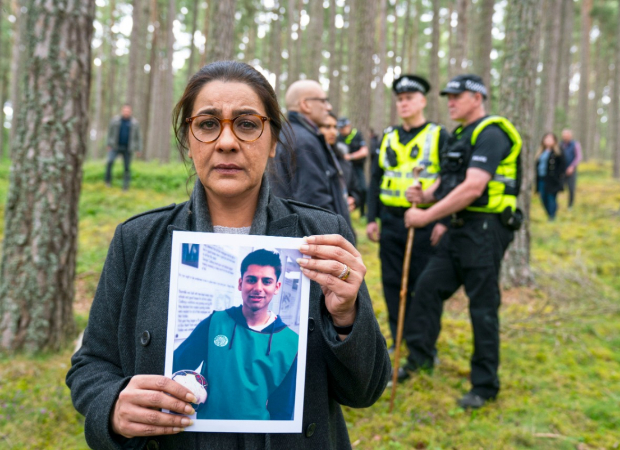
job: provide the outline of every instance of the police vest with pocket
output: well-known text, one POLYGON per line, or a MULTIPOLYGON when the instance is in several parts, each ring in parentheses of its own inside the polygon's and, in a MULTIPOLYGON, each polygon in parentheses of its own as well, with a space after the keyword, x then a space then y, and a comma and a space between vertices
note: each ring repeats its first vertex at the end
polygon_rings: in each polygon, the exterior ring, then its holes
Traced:
MULTIPOLYGON (((435 182, 440 170, 438 146, 441 128, 439 125, 429 123, 410 141, 406 144, 400 143, 398 128, 392 129, 386 133, 381 144, 378 157, 378 164, 384 171, 380 188, 380 201, 387 206, 409 208, 412 204, 406 200, 405 190, 413 184, 413 169, 418 166, 422 166, 423 170, 418 177, 423 189, 427 188, 435 182)), ((421 205, 417 207, 427 207, 431 205, 421 205)))
POLYGON ((441 162, 441 182, 434 194, 436 199, 440 200, 450 193, 454 188, 465 180, 467 170, 473 154, 473 150, 479 135, 488 125, 497 125, 508 136, 512 143, 509 154, 500 162, 495 173, 485 189, 484 193, 465 209, 471 211, 489 213, 502 213, 507 207, 515 212, 521 181, 521 169, 520 154, 522 146, 522 139, 513 124, 505 118, 498 116, 488 116, 472 129, 463 132, 463 126, 458 127, 449 139, 442 153, 441 162))

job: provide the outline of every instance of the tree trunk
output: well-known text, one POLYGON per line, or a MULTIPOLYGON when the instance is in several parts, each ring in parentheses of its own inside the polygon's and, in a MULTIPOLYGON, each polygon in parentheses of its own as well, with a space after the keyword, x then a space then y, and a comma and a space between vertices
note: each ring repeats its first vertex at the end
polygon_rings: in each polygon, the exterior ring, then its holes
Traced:
POLYGON ((159 154, 161 162, 168 162, 170 158, 171 138, 171 115, 173 107, 173 97, 174 83, 172 61, 173 63, 174 43, 173 24, 176 12, 175 4, 176 0, 169 0, 166 18, 166 51, 162 66, 162 78, 163 82, 162 101, 161 145, 159 154))
POLYGON ((374 79, 376 85, 374 92, 373 113, 372 127, 376 130, 382 130, 385 126, 385 91, 383 79, 387 69, 387 44, 386 40, 387 30, 387 0, 379 0, 379 13, 377 18, 378 24, 376 43, 377 45, 376 52, 379 62, 376 75, 374 79))
MULTIPOLYGON (((100 66, 95 66, 95 87, 93 111, 92 112, 93 118, 90 124, 91 131, 89 136, 90 140, 88 150, 90 158, 97 159, 101 157, 103 152, 103 148, 107 145, 107 133, 105 133, 101 122, 101 118, 103 99, 103 68, 100 61, 100 66)), ((102 55, 103 44, 98 48, 98 55, 99 61, 103 60, 102 55)))
MULTIPOLYGON (((429 82, 436 90, 439 85, 439 58, 438 54, 439 50, 439 38, 440 34, 439 19, 439 8, 440 10, 439 0, 433 0, 432 4, 433 8, 431 43, 430 56, 430 77, 429 82)), ((429 95, 427 98, 427 102, 426 115, 427 119, 434 121, 438 120, 438 95, 429 95)))
MULTIPOLYGON (((105 83, 104 110, 104 117, 109 120, 113 116, 118 114, 118 101, 116 97, 116 69, 118 64, 117 57, 115 52, 117 39, 116 34, 113 30, 115 23, 116 0, 110 0, 110 17, 107 32, 107 40, 108 49, 107 56, 101 68, 107 68, 107 75, 105 83)), ((101 124, 101 135, 105 135, 106 125, 104 120, 101 124)))
POLYGON ((412 18, 411 20, 412 0, 406 0, 405 13, 403 20, 403 32, 401 40, 401 46, 399 54, 401 57, 400 67, 405 70, 408 59, 409 52, 408 50, 409 36, 411 32, 411 26, 412 18))
POLYGON ((562 30, 561 61, 558 66, 560 75, 558 100, 559 111, 560 111, 558 118, 561 127, 565 128, 569 126, 569 102, 570 94, 569 85, 571 76, 572 60, 571 47, 573 43, 573 32, 574 10, 573 0, 563 0, 562 11, 562 30))
MULTIPOLYGON (((592 22, 591 14, 593 0, 582 0, 581 11, 581 24, 580 55, 580 64, 579 71, 580 75, 579 90, 579 111, 588 111, 589 80, 590 46, 590 33, 592 22)), ((577 120, 577 132, 575 138, 583 143, 587 143, 588 129, 588 120, 577 120)), ((582 149, 584 161, 587 159, 591 150, 584 145, 582 149)))
POLYGON ((560 38, 562 25, 561 24, 562 7, 563 0, 552 0, 551 9, 551 33, 549 33, 549 49, 548 58, 544 61, 548 65, 547 78, 546 97, 544 103, 544 128, 545 132, 554 130, 557 99, 556 95, 558 92, 556 86, 559 86, 559 56, 561 52, 560 38))
POLYGON ((219 0, 213 5, 215 8, 211 30, 211 39, 207 42, 211 42, 209 62, 220 60, 230 60, 234 58, 235 38, 234 32, 235 26, 235 0, 219 0))
POLYGON ((272 20, 271 27, 271 51, 270 58, 271 62, 270 66, 274 74, 274 90, 280 99, 279 91, 281 86, 282 60, 282 18, 279 11, 279 5, 276 0, 272 14, 276 15, 275 20, 272 20))
POLYGON ((27 17, 21 13, 21 8, 25 6, 27 0, 19 0, 14 3, 14 14, 16 18, 14 29, 14 37, 12 49, 11 68, 11 84, 10 91, 11 105, 13 112, 11 123, 10 140, 11 149, 14 140, 17 127, 17 120, 20 112, 21 106, 19 99, 21 98, 22 94, 21 90, 23 82, 24 64, 22 56, 26 48, 25 39, 27 17))
POLYGON ((309 44, 308 67, 307 75, 309 79, 317 80, 318 82, 320 69, 323 58, 322 58, 324 21, 324 10, 322 1, 314 1, 310 3, 310 21, 308 27, 308 35, 310 42, 309 44))
POLYGON ((287 9, 287 40, 286 38, 288 55, 287 70, 287 87, 299 79, 299 68, 297 65, 296 49, 297 51, 296 40, 300 39, 301 33, 300 35, 301 30, 297 29, 298 23, 296 20, 295 8, 296 2, 295 0, 288 0, 287 9), (297 39, 293 39, 294 36, 297 39))
POLYGON ((78 225, 78 206, 87 138, 91 47, 95 9, 95 0, 71 1, 29 0, 26 31, 27 44, 22 55, 27 69, 18 126, 15 135, 11 175, 5 217, 5 237, 0 275, 0 331, 2 348, 11 351, 20 350, 35 351, 60 348, 68 342, 74 330, 73 307, 78 225))
POLYGON ((492 95, 493 90, 491 83, 491 63, 490 54, 492 50, 492 37, 493 17, 495 0, 482 0, 480 7, 481 8, 479 17, 480 23, 476 25, 478 30, 477 41, 478 54, 477 54, 475 71, 481 76, 488 91, 488 96, 485 102, 487 111, 491 111, 492 95))
MULTIPOLYGON (((392 28, 392 43, 391 47, 393 54, 391 64, 394 69, 399 65, 397 61, 398 53, 398 28, 399 30, 398 23, 399 23, 397 11, 398 11, 398 5, 397 1, 394 5, 393 16, 394 14, 394 22, 392 28)), ((389 123, 393 124, 397 122, 396 97, 391 95, 389 98, 389 103, 390 107, 389 112, 389 123)), ((381 88, 385 91, 385 87, 381 88)))
POLYGON ((202 32, 205 40, 204 47, 200 60, 200 68, 207 64, 207 56, 209 52, 209 41, 210 21, 210 17, 213 6, 212 2, 205 1, 206 5, 205 12, 203 18, 203 27, 202 32))
MULTIPOLYGON (((6 81, 4 61, 5 57, 4 50, 4 43, 1 17, 0 19, 0 162, 4 159, 5 154, 4 149, 4 138, 5 132, 4 123, 5 119, 4 108, 6 93, 5 83, 6 81)), ((4 11, 3 9, 4 5, 2 0, 0 0, 0 11, 4 11)))
POLYGON ((455 57, 456 61, 455 68, 455 75, 464 73, 466 64, 467 25, 467 11, 470 1, 471 0, 457 0, 457 6, 458 20, 456 34, 455 57))
POLYGON ((521 158, 523 178, 518 203, 524 215, 524 223, 520 230, 515 233, 515 238, 505 257, 503 268, 503 282, 513 286, 529 285, 533 280, 530 265, 530 207, 533 178, 533 154, 536 144, 537 138, 531 135, 534 116, 534 99, 532 95, 535 85, 538 56, 532 49, 536 48, 539 41, 539 27, 541 0, 522 0, 518 2, 510 2, 506 14, 506 33, 504 63, 502 74, 501 92, 499 96, 501 114, 511 120, 519 131, 523 140, 521 158))
POLYGON ((613 94, 611 97, 611 115, 610 126, 612 129, 613 138, 612 139, 613 145, 610 150, 613 160, 613 177, 620 180, 620 8, 618 8, 618 14, 616 32, 616 38, 614 41, 615 52, 614 67, 613 94))
POLYGON ((411 22, 412 28, 410 36, 409 47, 410 51, 408 60, 407 71, 409 73, 414 73, 418 71, 419 52, 418 43, 419 23, 421 14, 422 4, 422 0, 415 0, 415 4, 413 16, 411 22))
POLYGON ((195 53, 196 47, 194 41, 195 35, 197 30, 197 26, 199 11, 199 5, 198 0, 194 0, 193 4, 192 15, 193 13, 192 22, 192 27, 190 41, 190 54, 188 60, 188 69, 187 73, 188 75, 188 79, 194 75, 195 71, 195 53))
POLYGON ((127 83, 126 103, 132 106, 133 111, 132 115, 143 125, 145 124, 145 108, 146 106, 144 102, 146 79, 144 68, 146 61, 147 49, 146 45, 148 36, 149 2, 144 0, 134 0, 133 23, 130 40, 130 47, 127 83))
POLYGON ((356 128, 360 129, 364 136, 369 136, 370 125, 371 95, 354 95, 357 93, 364 93, 369 91, 372 79, 372 65, 368 63, 372 58, 374 49, 375 23, 375 3, 362 0, 356 0, 353 9, 356 35, 354 40, 355 44, 353 53, 355 57, 351 59, 352 66, 349 72, 354 75, 351 79, 351 91, 349 107, 351 121, 356 128))
POLYGON ((335 56, 330 59, 330 64, 333 61, 334 66, 331 73, 334 78, 330 78, 329 96, 333 111, 337 114, 341 114, 341 106, 343 71, 343 57, 345 41, 345 35, 344 28, 338 29, 335 28, 335 16, 336 0, 330 0, 330 9, 334 8, 334 40, 337 40, 338 44, 335 56), (334 69, 337 73, 337 75, 334 74, 334 69))

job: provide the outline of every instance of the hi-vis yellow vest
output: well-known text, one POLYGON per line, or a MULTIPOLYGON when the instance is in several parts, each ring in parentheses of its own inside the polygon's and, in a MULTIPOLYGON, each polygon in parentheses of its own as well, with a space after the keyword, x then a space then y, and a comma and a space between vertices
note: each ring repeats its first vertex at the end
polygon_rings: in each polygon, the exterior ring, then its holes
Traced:
MULTIPOLYGON (((412 204, 405 199, 405 191, 413 182, 413 168, 420 166, 425 167, 418 177, 423 189, 426 189, 435 182, 440 170, 438 145, 441 127, 435 124, 430 123, 409 142, 404 146, 399 139, 398 129, 393 130, 385 135, 380 148, 378 164, 384 171, 380 188, 380 201, 387 206, 408 208, 412 204), (391 165, 388 156, 388 147, 396 154, 396 166, 391 165)), ((430 205, 418 205, 418 207, 427 207, 430 205)))
POLYGON ((345 139, 345 143, 348 145, 350 145, 353 139, 356 135, 358 131, 358 130, 354 128, 345 139))
MULTIPOLYGON (((494 124, 500 127, 508 136, 513 143, 509 155, 501 161, 493 177, 488 184, 488 203, 485 205, 477 205, 475 201, 471 206, 467 207, 466 210, 479 212, 494 213, 502 213, 508 206, 514 211, 517 205, 517 197, 519 193, 520 177, 518 160, 522 146, 522 140, 518 132, 512 123, 503 117, 497 116, 489 116, 478 124, 474 130, 471 137, 471 144, 473 148, 480 133, 489 125, 494 124)), ((460 128, 455 131, 458 134, 460 128)))

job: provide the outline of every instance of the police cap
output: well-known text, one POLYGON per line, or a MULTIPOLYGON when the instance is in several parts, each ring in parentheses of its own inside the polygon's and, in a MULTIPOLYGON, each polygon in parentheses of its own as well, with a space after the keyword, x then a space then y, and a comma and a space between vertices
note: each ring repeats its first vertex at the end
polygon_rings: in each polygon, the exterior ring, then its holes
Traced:
POLYGON ((351 123, 350 120, 346 117, 342 117, 337 120, 337 128, 342 128, 350 124, 351 123))
POLYGON ((480 93, 485 100, 487 97, 487 90, 481 77, 474 74, 462 74, 464 75, 459 75, 451 79, 448 83, 445 89, 440 92, 440 95, 444 96, 450 94, 458 94, 465 91, 468 91, 480 93))
POLYGON ((397 95, 404 92, 421 92, 424 96, 430 91, 431 87, 427 80, 417 75, 405 74, 394 80, 392 88, 397 95))

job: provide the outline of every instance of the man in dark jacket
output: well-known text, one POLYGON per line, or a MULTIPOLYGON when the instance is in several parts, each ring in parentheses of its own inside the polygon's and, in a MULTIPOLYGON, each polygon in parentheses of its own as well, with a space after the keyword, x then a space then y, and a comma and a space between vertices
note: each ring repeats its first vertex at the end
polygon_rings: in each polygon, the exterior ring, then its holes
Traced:
POLYGON ((317 128, 327 119, 331 106, 325 93, 318 82, 310 80, 301 80, 292 84, 287 91, 285 99, 289 120, 294 136, 292 144, 295 154, 295 162, 280 143, 277 148, 275 160, 276 173, 271 175, 271 183, 274 194, 280 197, 288 198, 323 208, 343 216, 347 222, 351 226, 346 195, 341 186, 339 171, 324 137, 317 128))
POLYGON ((107 140, 108 158, 106 166, 105 180, 106 186, 111 186, 112 176, 112 168, 115 160, 120 154, 123 158, 124 164, 124 174, 123 189, 128 190, 131 176, 130 171, 131 160, 133 153, 139 153, 142 148, 142 142, 140 128, 136 119, 132 117, 132 110, 131 106, 126 104, 122 108, 120 116, 115 116, 111 121, 109 127, 107 140))

